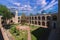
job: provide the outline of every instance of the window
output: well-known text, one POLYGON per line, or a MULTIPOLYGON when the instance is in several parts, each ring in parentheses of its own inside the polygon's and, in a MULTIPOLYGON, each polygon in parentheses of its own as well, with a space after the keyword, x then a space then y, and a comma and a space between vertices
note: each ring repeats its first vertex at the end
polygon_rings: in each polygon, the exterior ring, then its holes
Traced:
POLYGON ((1 24, 4 24, 4 21, 2 21, 1 24))
POLYGON ((32 19, 33 21, 33 16, 32 19))
POLYGON ((34 20, 33 23, 34 25, 34 20))
POLYGON ((47 20, 51 20, 51 17, 49 16, 47 16, 47 20))
POLYGON ((57 16, 55 15, 52 17, 54 21, 57 21, 57 16))
POLYGON ((45 22, 42 22, 42 25, 45 26, 45 22))
POLYGON ((48 28, 50 25, 49 20, 47 23, 48 28))
POLYGON ((35 21, 35 24, 37 24, 37 21, 35 21))
POLYGON ((41 24, 39 20, 38 24, 40 25, 41 24))
POLYGON ((46 17, 42 16, 42 20, 45 20, 45 18, 46 17))
POLYGON ((54 21, 53 26, 54 30, 56 27, 56 23, 54 21))
POLYGON ((11 24, 13 21, 14 20, 11 20, 11 24))
POLYGON ((17 21, 20 22, 20 20, 17 21))
POLYGON ((0 18, 3 19, 3 17, 0 18))
POLYGON ((40 20, 40 16, 38 16, 38 20, 40 20))
POLYGON ((33 25, 33 20, 32 23, 33 25))
POLYGON ((37 17, 35 17, 35 20, 37 20, 37 17))
POLYGON ((20 17, 17 18, 20 19, 20 17))

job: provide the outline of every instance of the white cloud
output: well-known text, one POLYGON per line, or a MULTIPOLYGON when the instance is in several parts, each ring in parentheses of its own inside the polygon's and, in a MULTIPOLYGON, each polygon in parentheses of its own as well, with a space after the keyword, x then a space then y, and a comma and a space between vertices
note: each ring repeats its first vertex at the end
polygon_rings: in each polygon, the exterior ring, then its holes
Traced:
POLYGON ((19 9, 20 10, 24 10, 27 11, 25 10, 30 11, 32 10, 32 7, 29 5, 22 5, 24 6, 20 6, 19 9))
POLYGON ((12 4, 18 6, 20 6, 20 2, 16 2, 15 0, 6 0, 8 1, 12 4))
POLYGON ((56 2, 50 5, 43 9, 46 10, 58 3, 59 2, 56 2))
POLYGON ((20 3, 16 2, 12 4, 15 4, 16 6, 20 6, 20 3))
POLYGON ((37 5, 41 5, 39 6, 43 7, 47 4, 46 0, 37 0, 37 5))
POLYGON ((50 9, 49 8, 54 6, 54 5, 58 3, 57 0, 55 3, 55 0, 52 0, 49 5, 40 10, 40 12, 44 10, 50 9))
POLYGON ((55 2, 55 0, 52 0, 49 5, 55 2))
POLYGON ((30 3, 29 1, 28 4, 24 4, 24 5, 19 2, 15 2, 14 0, 7 0, 11 2, 9 3, 12 3, 14 5, 19 6, 14 8, 17 8, 19 10, 24 10, 31 11, 32 9, 33 8, 29 5, 30 3))
POLYGON ((36 6, 35 5, 33 9, 36 9, 38 7, 36 6))

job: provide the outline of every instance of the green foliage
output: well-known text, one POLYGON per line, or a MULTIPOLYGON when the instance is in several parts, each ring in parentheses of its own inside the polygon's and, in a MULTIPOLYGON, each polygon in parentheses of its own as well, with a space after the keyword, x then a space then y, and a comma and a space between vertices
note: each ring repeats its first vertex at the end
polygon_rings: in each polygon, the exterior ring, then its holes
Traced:
POLYGON ((38 28, 40 27, 38 26, 30 25, 31 32, 32 31, 33 31, 37 29, 38 28))
POLYGON ((22 25, 24 25, 26 21, 26 16, 23 12, 21 18, 22 19, 21 22, 22 25))
POLYGON ((23 21, 24 20, 26 19, 26 16, 23 12, 21 17, 23 21))
POLYGON ((4 5, 0 5, 0 15, 2 15, 5 20, 7 18, 8 19, 12 18, 12 14, 9 9, 5 6, 4 5))
POLYGON ((30 16, 33 16, 32 12, 31 14, 30 12, 30 16))
POLYGON ((32 40, 37 40, 37 39, 32 33, 31 36, 32 40))
POLYGON ((16 25, 11 25, 10 32, 15 38, 15 40, 23 40, 21 39, 26 40, 27 40, 27 31, 25 30, 20 30, 20 31, 16 29, 16 25))
POLYGON ((16 33, 16 28, 15 27, 11 27, 10 32, 12 33, 16 33))
POLYGON ((0 15, 4 16, 3 17, 3 20, 5 20, 5 24, 7 24, 7 20, 11 19, 14 15, 13 15, 7 7, 3 5, 0 5, 0 15))
POLYGON ((10 31, 11 33, 16 35, 17 37, 19 34, 19 30, 16 29, 15 25, 12 25, 10 29, 10 31))

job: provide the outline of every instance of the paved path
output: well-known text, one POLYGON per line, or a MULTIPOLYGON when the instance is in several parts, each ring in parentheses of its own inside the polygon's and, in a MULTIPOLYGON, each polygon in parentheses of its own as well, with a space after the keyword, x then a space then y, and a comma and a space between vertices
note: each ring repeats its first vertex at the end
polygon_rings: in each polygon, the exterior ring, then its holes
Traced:
POLYGON ((28 36, 27 40, 31 40, 31 38, 30 27, 28 26, 17 26, 19 27, 15 27, 19 30, 27 30, 28 34, 28 36))
POLYGON ((31 34, 29 29, 28 32, 28 40, 31 40, 31 34))

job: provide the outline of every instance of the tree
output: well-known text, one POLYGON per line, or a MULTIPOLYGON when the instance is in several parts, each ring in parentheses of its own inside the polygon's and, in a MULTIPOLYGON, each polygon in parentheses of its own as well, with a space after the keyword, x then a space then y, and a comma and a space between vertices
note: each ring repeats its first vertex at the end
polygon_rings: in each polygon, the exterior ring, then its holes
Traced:
POLYGON ((38 15, 39 15, 39 13, 35 14, 38 15))
POLYGON ((27 20, 26 21, 26 16, 23 12, 21 18, 21 24, 23 24, 24 25, 27 20))
POLYGON ((7 24, 7 20, 12 18, 13 16, 13 15, 7 7, 3 5, 0 5, 0 15, 4 16, 3 17, 3 20, 5 20, 5 24, 7 24))
POLYGON ((30 16, 33 16, 32 12, 31 14, 30 12, 30 16))
POLYGON ((46 11, 44 9, 41 13, 44 14, 42 13, 46 13, 46 11))

